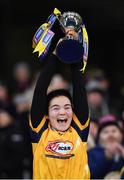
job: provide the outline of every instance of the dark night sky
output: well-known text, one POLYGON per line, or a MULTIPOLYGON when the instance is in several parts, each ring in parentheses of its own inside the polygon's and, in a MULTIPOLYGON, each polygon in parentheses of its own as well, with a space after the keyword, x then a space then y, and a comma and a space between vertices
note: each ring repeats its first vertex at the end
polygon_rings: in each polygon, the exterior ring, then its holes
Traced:
POLYGON ((37 29, 46 19, 52 12, 56 6, 61 12, 66 11, 75 11, 79 13, 82 17, 86 26, 88 32, 89 38, 89 60, 88 62, 89 66, 97 66, 104 69, 114 86, 118 89, 124 84, 124 67, 123 63, 124 59, 123 55, 124 49, 124 1, 122 0, 84 0, 43 0, 36 0, 32 2, 24 0, 1 0, 0 3, 1 37, 0 36, 1 44, 1 76, 7 78, 9 72, 11 73, 13 65, 17 62, 22 60, 29 62, 32 66, 36 68, 39 66, 39 62, 35 61, 36 56, 32 53, 32 38, 34 34, 37 29))

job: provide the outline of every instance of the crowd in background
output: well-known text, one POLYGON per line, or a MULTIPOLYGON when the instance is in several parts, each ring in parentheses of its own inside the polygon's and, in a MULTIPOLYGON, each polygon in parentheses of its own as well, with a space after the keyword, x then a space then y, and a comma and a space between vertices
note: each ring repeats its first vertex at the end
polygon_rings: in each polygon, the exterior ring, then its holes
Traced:
MULTIPOLYGON (((101 179, 120 178, 120 171, 121 173, 124 165, 124 143, 123 139, 124 133, 124 91, 120 96, 120 98, 112 97, 109 90, 111 85, 108 78, 103 70, 96 68, 88 69, 84 76, 85 78, 85 84, 90 112, 91 121, 89 134, 88 141, 88 157, 89 165, 91 172, 91 179, 101 179)), ((0 80, 0 179, 6 178, 6 179, 10 178, 23 179, 28 179, 32 177, 32 150, 29 131, 29 113, 33 95, 36 79, 37 81, 38 71, 32 76, 31 70, 29 65, 23 62, 19 62, 13 69, 12 78, 8 77, 8 81, 0 80)), ((66 77, 66 73, 57 73, 53 78, 48 89, 48 92, 55 89, 64 87, 69 88, 72 92, 71 83, 66 77)))

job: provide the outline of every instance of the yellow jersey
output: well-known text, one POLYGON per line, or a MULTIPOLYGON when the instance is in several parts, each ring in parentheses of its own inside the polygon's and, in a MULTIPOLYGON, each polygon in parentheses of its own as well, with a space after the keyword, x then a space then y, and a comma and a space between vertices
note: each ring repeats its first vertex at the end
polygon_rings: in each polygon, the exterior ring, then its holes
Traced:
MULTIPOLYGON (((51 128, 49 123, 45 116, 44 116, 41 122, 38 126, 37 128, 33 128, 33 127, 30 120, 30 122, 32 142, 33 152, 33 179, 90 179, 90 173, 88 165, 87 154, 87 142, 82 140, 80 136, 80 132, 79 132, 75 129, 73 125, 70 126, 68 130, 63 133, 57 131, 51 128)), ((73 120, 72 120, 80 130, 82 132, 86 130, 89 125, 89 118, 84 125, 81 124, 77 118, 76 115, 73 115, 73 120)))

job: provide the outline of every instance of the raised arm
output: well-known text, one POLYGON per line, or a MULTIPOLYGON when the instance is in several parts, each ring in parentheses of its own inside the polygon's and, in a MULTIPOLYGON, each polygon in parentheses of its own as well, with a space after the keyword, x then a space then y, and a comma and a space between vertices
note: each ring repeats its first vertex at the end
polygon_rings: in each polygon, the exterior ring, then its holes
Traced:
POLYGON ((87 122, 89 115, 89 111, 88 107, 86 91, 84 85, 84 80, 83 73, 79 70, 82 68, 82 64, 80 63, 76 63, 71 65, 72 80, 73 88, 73 96, 74 110, 75 114, 82 125, 83 125, 87 122))
POLYGON ((31 117, 31 121, 34 128, 36 128, 39 124, 44 116, 46 112, 46 99, 47 89, 51 80, 51 79, 55 72, 57 67, 58 60, 56 56, 57 55, 51 54, 47 62, 41 72, 36 83, 36 84, 33 97, 31 108, 31 113, 30 111, 31 117))

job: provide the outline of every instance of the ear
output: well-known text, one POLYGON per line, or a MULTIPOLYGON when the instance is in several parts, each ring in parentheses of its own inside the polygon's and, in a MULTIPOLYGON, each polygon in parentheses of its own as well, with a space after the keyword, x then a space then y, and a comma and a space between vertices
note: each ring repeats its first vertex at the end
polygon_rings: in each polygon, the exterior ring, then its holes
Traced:
POLYGON ((46 119, 49 119, 49 117, 50 116, 46 115, 46 119))

